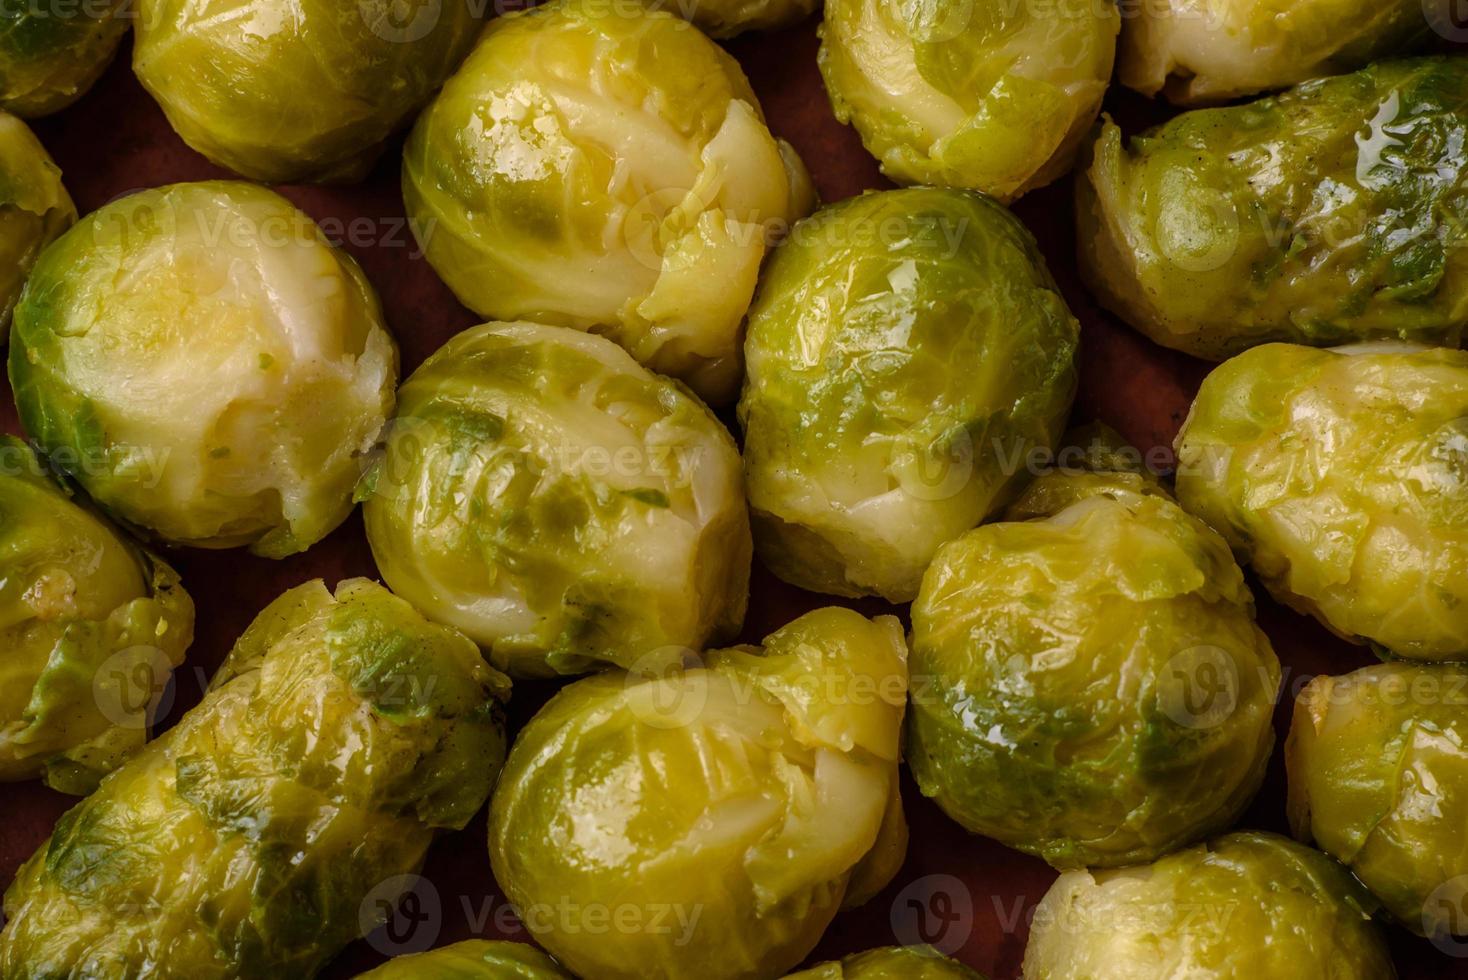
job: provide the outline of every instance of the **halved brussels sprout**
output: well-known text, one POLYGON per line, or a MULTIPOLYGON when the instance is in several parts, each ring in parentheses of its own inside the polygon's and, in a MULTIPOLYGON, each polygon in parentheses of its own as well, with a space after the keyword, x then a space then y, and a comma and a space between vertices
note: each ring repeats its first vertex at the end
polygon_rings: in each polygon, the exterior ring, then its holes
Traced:
POLYGON ((1112 866, 1146 861, 1231 825, 1258 790, 1273 743, 1271 715, 1281 669, 1265 634, 1254 624, 1252 599, 1224 540, 1180 508, 1150 476, 1139 472, 1101 473, 1069 468, 1042 474, 1000 523, 979 527, 941 548, 912 608, 914 694, 905 756, 920 788, 964 827, 1043 858, 1055 867, 1112 866))
POLYGON ((541 951, 527 944, 503 941, 468 940, 423 953, 398 957, 379 967, 359 975, 357 980, 572 980, 571 976, 541 951))
POLYGON ((1297 699, 1287 747, 1290 820, 1295 833, 1343 862, 1403 925, 1419 934, 1445 940, 1464 931, 1456 917, 1468 892, 1468 857, 1463 846, 1464 827, 1468 825, 1468 669, 1459 666, 1394 663, 1369 667, 1341 677, 1316 676, 1297 699))
POLYGON ((570 329, 519 323, 487 324, 457 335, 405 382, 384 455, 359 488, 369 540, 385 581, 431 617, 459 628, 481 645, 495 665, 519 677, 580 672, 602 664, 679 663, 686 649, 737 634, 746 610, 752 548, 737 448, 725 428, 685 389, 644 369, 613 342, 570 329))
POLYGON ((1101 977, 1113 980, 1201 977, 1217 980, 1250 980, 1309 977, 1336 980, 1390 980, 1396 976, 1384 939, 1370 919, 1375 903, 1345 870, 1321 853, 1273 834, 1249 832, 1227 835, 1144 866, 1097 872, 1076 870, 1063 873, 1036 907, 1023 965, 1025 980, 1078 980, 1101 977))
POLYGON ((813 189, 794 150, 769 134, 753 91, 736 62, 694 28, 668 13, 596 0, 555 0, 529 12, 501 17, 418 122, 404 154, 403 188, 409 216, 430 262, 463 303, 488 319, 531 320, 605 333, 653 370, 680 378, 713 403, 731 400, 740 379, 739 332, 770 239, 813 207, 813 189))
POLYGON ((952 3, 945 0, 826 0, 819 63, 837 118, 855 125, 868 151, 880 161, 884 173, 898 182, 978 189, 1006 202, 1069 171, 1081 141, 1095 119, 1111 75, 1120 18, 1116 5, 1106 0, 1055 0, 1049 3, 952 3))
POLYGON ((8 0, 0 5, 0 108, 29 119, 50 114, 70 106, 89 90, 109 65, 130 23, 126 16, 129 0, 8 0))
POLYGON ((807 956, 840 907, 861 904, 886 885, 903 861, 907 841, 897 779, 900 728, 907 689, 906 651, 901 626, 892 616, 869 620, 848 609, 826 608, 805 615, 766 638, 763 648, 743 647, 707 653, 703 663, 658 673, 606 673, 565 686, 520 733, 490 806, 489 846, 496 877, 527 927, 572 973, 612 980, 651 977, 698 980, 781 975, 807 956))
POLYGON ((61 180, 61 173, 40 142, 22 121, 0 111, 0 344, 8 333, 13 309, 41 251, 76 220, 76 209, 61 180))
POLYGON ((381 152, 381 144, 429 99, 472 47, 481 27, 476 0, 256 0, 138 0, 139 14, 133 62, 137 77, 159 103, 179 137, 210 160, 251 179, 274 183, 359 180, 381 152))
POLYGON ((379 585, 360 579, 341 583, 334 596, 319 579, 289 591, 266 608, 239 639, 199 705, 110 776, 95 793, 62 816, 52 836, 20 870, 5 895, 6 928, 0 935, 0 974, 7 978, 155 976, 213 978, 311 976, 344 945, 370 929, 412 883, 436 828, 462 828, 486 800, 506 748, 498 701, 508 693, 508 680, 484 663, 473 643, 455 631, 429 623, 379 585))
POLYGON ((1178 438, 1178 493, 1183 505, 1216 528, 1252 566, 1275 597, 1352 641, 1371 643, 1399 657, 1427 660, 1468 659, 1468 352, 1368 344, 1329 352, 1287 344, 1254 349, 1216 368, 1205 381, 1178 438))
POLYGON ((845 957, 841 960, 824 963, 788 976, 786 980, 984 980, 982 975, 927 946, 879 948, 845 957))
POLYGON ((76 479, 105 510, 172 543, 219 549, 248 544, 254 553, 277 558, 304 550, 336 527, 350 513, 362 455, 372 448, 392 411, 398 357, 371 287, 352 258, 330 245, 311 218, 271 191, 241 182, 203 182, 142 191, 98 209, 45 250, 16 310, 8 368, 22 422, 54 465, 76 479))
POLYGON ((171 670, 182 662, 193 636, 194 606, 172 568, 128 541, 52 482, 31 450, 18 439, 0 436, 0 782, 41 777, 51 787, 66 792, 84 794, 146 741, 152 711, 171 670))
POLYGON ((1185 105, 1221 101, 1281 88, 1308 80, 1355 70, 1380 57, 1404 51, 1430 35, 1428 12, 1449 6, 1439 0, 1289 0, 1150 0, 1135 7, 1122 32, 1118 54, 1120 82, 1151 97, 1161 91, 1171 102, 1185 105))
POLYGON ((909 601, 938 546, 977 524, 1003 503, 1032 450, 1047 448, 1063 426, 1074 390, 1078 328, 1027 230, 1001 206, 971 191, 910 189, 868 194, 836 205, 797 225, 767 270, 751 314, 746 349, 748 371, 739 410, 758 552, 775 574, 803 588, 840 595, 880 594, 894 601, 909 601))
POLYGON ((1102 303, 1160 344, 1216 361, 1258 344, 1278 340, 1326 346, 1358 340, 1398 339, 1458 345, 1468 315, 1468 56, 1384 62, 1351 75, 1324 79, 1243 106, 1186 112, 1124 145, 1120 129, 1108 121, 1095 145, 1093 159, 1076 186, 1080 271, 1102 303))

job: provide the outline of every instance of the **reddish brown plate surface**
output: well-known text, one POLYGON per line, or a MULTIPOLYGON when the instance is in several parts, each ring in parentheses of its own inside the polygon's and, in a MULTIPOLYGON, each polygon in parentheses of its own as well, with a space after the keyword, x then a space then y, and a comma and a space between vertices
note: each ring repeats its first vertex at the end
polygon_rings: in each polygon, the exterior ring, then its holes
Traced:
MULTIPOLYGON (((906 782, 903 790, 913 841, 906 864, 890 887, 867 905, 837 918, 812 961, 922 937, 995 979, 1018 977, 1032 909, 1055 876, 1043 863, 962 831, 906 782)), ((1099 310, 1076 280, 1069 179, 1021 199, 1015 209, 1036 235, 1073 309, 1084 325, 1081 387, 1074 420, 1103 419, 1143 450, 1167 452, 1208 365, 1156 346, 1099 310)), ((399 152, 393 144, 365 183, 353 187, 280 187, 358 258, 378 290, 402 350, 404 375, 456 332, 478 321, 457 302, 418 253, 404 221, 398 184, 399 152)), ((58 162, 83 214, 130 190, 173 182, 230 176, 185 147, 132 76, 125 51, 92 93, 72 109, 36 124, 38 134, 58 162)), ((357 516, 306 554, 280 563, 233 552, 176 551, 170 554, 198 605, 198 638, 172 689, 164 726, 197 701, 207 679, 251 617, 280 592, 303 581, 377 574, 357 516)), ((776 134, 792 141, 808 163, 824 201, 837 201, 868 188, 887 186, 854 134, 834 121, 817 70, 814 24, 780 34, 740 39, 728 45, 749 73, 776 134)), ((409 951, 480 935, 526 940, 490 875, 482 814, 468 829, 439 839, 430 853, 415 913, 343 952, 324 976, 347 977, 382 960, 384 953, 409 951)), ((1282 742, 1293 696, 1317 672, 1346 672, 1373 661, 1370 655, 1329 635, 1316 624, 1274 604, 1257 588, 1261 620, 1284 664, 1284 686, 1275 722, 1282 742)), ((72 799, 29 782, 0 788, 0 879, 8 884, 19 864, 41 844, 72 799)), ((756 567, 745 637, 754 642, 803 611, 834 601, 787 587, 756 567)), ((1394 927, 1389 936, 1403 978, 1468 978, 1468 946, 1453 956, 1394 927)), ((1264 789, 1240 825, 1285 833, 1283 765, 1277 748, 1264 789)), ((1130 132, 1163 116, 1161 108, 1114 88, 1106 107, 1130 132)), ((553 684, 519 683, 510 708, 512 730, 530 716, 553 690, 553 684)), ((0 405, 5 430, 19 432, 7 384, 0 405)), ((857 604, 867 614, 888 610, 879 602, 857 604)))

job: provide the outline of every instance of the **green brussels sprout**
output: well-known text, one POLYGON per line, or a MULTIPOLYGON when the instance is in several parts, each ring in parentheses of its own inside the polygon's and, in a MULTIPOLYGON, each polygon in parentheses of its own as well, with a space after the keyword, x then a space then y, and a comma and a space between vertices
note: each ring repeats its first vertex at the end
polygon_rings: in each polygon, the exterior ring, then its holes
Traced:
POLYGON ((612 342, 574 330, 527 323, 493 323, 461 333, 425 362, 405 383, 383 455, 359 488, 369 542, 386 582, 431 617, 460 629, 481 645, 496 666, 518 677, 580 672, 607 663, 630 667, 656 655, 677 663, 688 649, 737 634, 747 605, 752 546, 737 447, 720 422, 678 384, 648 372, 612 342))
MULTIPOLYGON (((76 209, 61 180, 61 173, 39 141, 25 124, 13 116, 0 111, 0 344, 9 329, 13 310, 27 278, 43 249, 66 230, 76 219, 76 209)), ((0 19, 4 8, 0 5, 0 19)))
POLYGON ((728 402, 738 386, 740 330, 770 238, 814 206, 810 180, 793 149, 770 136, 754 93, 736 62, 695 29, 671 14, 593 0, 556 0, 541 7, 495 20, 465 64, 420 118, 404 151, 403 188, 408 214, 429 261, 464 304, 486 318, 541 322, 605 333, 653 370, 680 378, 710 402, 728 402))
POLYGON ((359 457, 372 448, 392 411, 398 356, 372 289, 354 260, 331 245, 309 217, 269 190, 240 182, 203 182, 143 191, 105 206, 75 226, 42 253, 15 312, 9 370, 22 422, 53 464, 76 479, 105 510, 172 543, 219 549, 248 544, 255 554, 277 558, 304 550, 346 519, 360 472, 359 457))
POLYGON ((1297 699, 1287 747, 1290 818, 1296 837, 1319 846, 1348 867, 1401 923, 1418 934, 1445 939, 1464 930, 1455 917, 1468 893, 1468 855, 1461 844, 1468 814, 1468 669, 1460 666, 1393 663, 1369 667, 1341 677, 1316 676, 1297 699))
POLYGON ((183 140, 213 162, 255 180, 274 183, 360 180, 380 154, 383 142, 430 98, 472 47, 482 26, 474 0, 249 0, 140 0, 133 69, 183 140))
POLYGON ((1289 0, 1164 0, 1137 5, 1122 31, 1118 54, 1118 75, 1123 84, 1152 97, 1160 91, 1172 102, 1185 105, 1229 100, 1357 69, 1378 58, 1406 50, 1429 35, 1431 8, 1448 6, 1438 0, 1289 0))
POLYGON ((788 976, 786 980, 984 980, 982 975, 926 946, 911 947, 891 947, 875 949, 816 966, 788 976))
POLYGON ((1042 474, 1000 523, 977 528, 939 549, 912 610, 914 695, 905 748, 909 766, 921 790, 964 827, 1041 857, 1056 867, 1113 866, 1146 861, 1231 825, 1261 784, 1274 738, 1270 719, 1281 668, 1264 633, 1254 624, 1252 599, 1223 539, 1182 510, 1147 473, 1099 473, 1069 467, 1042 474))
POLYGON ((486 800, 506 746, 497 700, 506 695, 509 681, 484 663, 473 643, 453 630, 430 624, 379 585, 361 579, 341 583, 334 596, 319 579, 295 588, 267 607, 239 639, 197 707, 104 780, 96 792, 62 816, 51 838, 21 868, 5 895, 6 928, 0 935, 0 974, 10 980, 68 977, 310 977, 346 943, 378 924, 375 896, 387 905, 412 883, 436 828, 462 828, 486 800))
POLYGON ((1382 63, 1350 75, 1310 82, 1279 95, 1241 106, 1187 112, 1123 145, 1121 130, 1108 121, 1095 144, 1092 162, 1077 183, 1077 230, 1081 273, 1103 304, 1162 345, 1216 361, 1276 339, 1324 347, 1358 340, 1397 339, 1458 346, 1468 314, 1468 57, 1438 57, 1382 63))
POLYGON ((879 594, 893 601, 910 601, 936 549, 1002 506, 1030 451, 1047 448, 1062 429, 1074 391, 1078 325, 1058 292, 1028 231, 1002 207, 979 195, 961 191, 910 189, 869 194, 835 205, 796 226, 790 240, 775 253, 750 316, 745 352, 749 369, 739 409, 757 550, 765 564, 783 579, 808 589, 839 595, 879 594))
POLYGON ((503 941, 468 940, 423 953, 398 957, 379 967, 359 975, 357 980, 482 980, 573 980, 551 958, 528 944, 503 941))
POLYGON ((902 863, 908 838, 896 779, 900 732, 907 688, 906 649, 900 624, 893 616, 869 620, 848 609, 824 608, 801 617, 755 646, 713 651, 699 664, 657 672, 603 673, 566 686, 528 723, 516 741, 490 806, 489 850, 497 881, 536 939, 574 974, 608 980, 652 978, 702 980, 781 975, 808 955, 839 908, 861 904, 887 884, 902 863))
POLYGON ((1251 565, 1276 598, 1348 639, 1368 642, 1399 657, 1427 660, 1468 659, 1468 359, 1465 351, 1365 345, 1331 351, 1281 344, 1254 349, 1218 367, 1208 376, 1178 437, 1178 495, 1184 506, 1216 528, 1251 565))
POLYGON ((150 715, 169 672, 181 663, 193 637, 194 607, 172 568, 130 543, 51 481, 30 449, 17 439, 0 436, 0 656, 0 783, 38 777, 63 792, 85 793, 146 741, 150 715))
POLYGON ((112 60, 130 22, 124 15, 129 0, 3 0, 0 4, 0 108, 28 119, 43 116, 65 109, 90 90, 112 60))
POLYGON ((1036 908, 1023 964, 1024 980, 1150 980, 1189 977, 1229 980, 1325 978, 1332 980, 1390 980, 1396 976, 1384 939, 1370 919, 1374 906, 1366 892, 1336 862, 1314 850, 1273 834, 1245 832, 1230 834, 1164 858, 1148 866, 1094 872, 1075 870, 1063 872, 1036 908))
POLYGON ((1068 173, 1082 140, 1095 119, 1111 76, 1120 18, 1114 3, 1089 0, 1056 0, 1052 3, 952 3, 947 0, 826 0, 818 63, 837 118, 854 125, 888 177, 903 184, 926 184, 982 190, 1005 202, 1068 173))

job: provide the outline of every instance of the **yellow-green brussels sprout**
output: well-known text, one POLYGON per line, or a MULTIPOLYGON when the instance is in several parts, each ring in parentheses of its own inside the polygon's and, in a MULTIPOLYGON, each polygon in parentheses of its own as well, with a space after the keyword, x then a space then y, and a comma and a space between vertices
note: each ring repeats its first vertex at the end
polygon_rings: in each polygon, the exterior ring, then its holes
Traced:
POLYGON ((1215 361, 1275 339, 1326 347, 1355 340, 1400 339, 1457 346, 1468 318, 1468 148, 1468 57, 1439 57, 1383 63, 1351 75, 1319 80, 1247 105, 1187 112, 1124 145, 1120 129, 1107 122, 1095 146, 1093 161, 1077 184, 1078 244, 1082 274, 1105 305, 1160 344, 1215 361))
POLYGON ((824 963, 789 976, 786 980, 984 980, 982 975, 928 947, 891 947, 876 949, 846 957, 841 960, 824 963))
POLYGON ((181 662, 193 636, 193 605, 172 568, 132 544, 51 481, 28 446, 12 437, 0 437, 0 782, 36 778, 63 792, 84 793, 146 741, 151 711, 170 670, 181 662))
POLYGON ((62 816, 52 836, 20 870, 5 895, 6 928, 0 935, 0 974, 10 980, 68 977, 171 977, 208 980, 242 977, 310 977, 345 944, 377 925, 379 909, 410 887, 436 828, 461 828, 485 802, 506 748, 497 700, 508 692, 508 680, 484 663, 473 643, 453 630, 425 622, 407 603, 367 580, 346 581, 332 594, 319 579, 287 592, 266 608, 239 639, 198 706, 109 776, 95 793, 62 816))
POLYGON ((1084 135, 1095 119, 1111 75, 1120 17, 1110 0, 1055 0, 1049 3, 953 3, 948 0, 827 0, 818 62, 838 119, 853 124, 886 175, 901 183, 973 188, 1007 201, 1068 172, 1084 135))
MULTIPOLYGON (((41 251, 76 219, 75 207, 61 180, 61 173, 36 137, 25 124, 13 116, 0 111, 0 344, 9 329, 13 308, 41 251)), ((5 8, 0 4, 0 19, 5 8)))
POLYGON ((0 108, 29 119, 62 110, 87 93, 111 61, 130 23, 126 16, 128 0, 6 0, 0 4, 0 108))
POLYGON ((644 369, 613 342, 573 330, 527 323, 493 324, 462 332, 427 361, 405 382, 385 453, 361 483, 367 534, 385 581, 431 617, 459 628, 481 645, 495 665, 519 677, 579 672, 607 662, 630 667, 655 654, 676 663, 687 649, 738 633, 747 603, 752 548, 738 452, 726 429, 685 389, 644 369))
POLYGON ((1185 507, 1215 527, 1252 566, 1275 597, 1349 639, 1369 642, 1400 657, 1429 660, 1468 659, 1468 365, 1468 352, 1364 345, 1332 351, 1280 344, 1254 349, 1218 367, 1206 379, 1178 438, 1178 495, 1185 507))
POLYGON ((749 369, 738 413, 745 432, 746 477, 759 556, 778 576, 805 588, 838 595, 878 594, 894 601, 910 601, 935 550, 1000 507, 1032 451, 1048 447, 1063 426, 1074 390, 1078 329, 1027 230, 1001 206, 971 191, 910 189, 869 194, 831 207, 797 225, 768 268, 751 315, 745 350, 749 369))
POLYGON ((793 149, 771 136, 749 83, 734 60, 685 21, 635 3, 609 4, 597 0, 556 0, 532 11, 499 18, 417 124, 404 153, 403 187, 407 210, 429 260, 462 302, 486 318, 542 322, 605 333, 653 370, 682 379, 710 402, 732 399, 740 377, 739 333, 770 238, 814 204, 810 181, 793 149))
POLYGON ((468 940, 423 953, 398 957, 379 967, 359 975, 357 980, 571 980, 570 976, 541 951, 527 944, 503 941, 468 940))
POLYGON ((964 827, 1041 857, 1056 867, 1111 866, 1143 862, 1225 828, 1241 813, 1259 787, 1273 742, 1271 715, 1281 670, 1267 638, 1254 622, 1252 598, 1224 540, 1184 511, 1149 476, 1135 472, 1098 473, 1069 467, 1041 475, 1001 522, 977 528, 940 549, 913 604, 912 675, 917 679, 905 755, 920 788, 964 827))
POLYGON ((766 638, 763 648, 745 647, 709 652, 701 663, 657 673, 604 673, 561 689, 517 738, 491 804, 489 850, 497 880, 536 939, 575 974, 610 980, 706 980, 783 974, 807 956, 840 907, 860 904, 887 884, 903 860, 907 841, 897 780, 900 728, 908 684, 901 624, 892 616, 869 620, 848 609, 826 608, 805 615, 766 638))
POLYGON ((1177 104, 1217 102, 1285 87, 1314 78, 1353 71, 1382 56, 1402 51, 1429 34, 1428 12, 1447 5, 1436 0, 1204 0, 1150 0, 1134 7, 1122 31, 1118 56, 1120 81, 1149 96, 1160 92, 1177 104))
POLYGON ((1192 977, 1226 980, 1325 978, 1332 980, 1392 980, 1396 975, 1385 942, 1370 918, 1375 903, 1346 871, 1323 854, 1273 834, 1250 832, 1231 834, 1169 856, 1147 866, 1096 872, 1073 870, 1061 875, 1036 908, 1023 964, 1024 980, 1151 980, 1192 977))
POLYGON ((8 369, 23 423, 53 464, 70 475, 107 511, 172 543, 212 548, 247 545, 257 554, 275 558, 302 551, 336 527, 349 514, 361 456, 373 447, 392 410, 398 358, 374 293, 355 261, 329 242, 308 216, 265 188, 238 182, 204 182, 147 190, 114 202, 87 217, 43 252, 16 309, 8 369))
POLYGON ((139 13, 133 69, 184 141, 214 162, 252 179, 273 183, 360 180, 379 154, 384 140, 426 102, 470 50, 481 27, 475 0, 196 0, 138 0, 139 13))

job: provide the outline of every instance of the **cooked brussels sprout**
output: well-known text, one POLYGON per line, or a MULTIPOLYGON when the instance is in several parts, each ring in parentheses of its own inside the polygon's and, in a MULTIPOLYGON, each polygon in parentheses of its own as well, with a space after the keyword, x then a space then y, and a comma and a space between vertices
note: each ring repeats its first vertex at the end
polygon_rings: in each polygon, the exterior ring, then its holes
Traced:
POLYGON ((818 62, 837 117, 856 126, 868 151, 880 161, 884 174, 901 183, 973 188, 1006 202, 1069 171, 1081 141, 1095 119, 1112 72, 1120 16, 1114 3, 1089 0, 1057 0, 1051 3, 951 3, 944 0, 827 0, 818 62))
POLYGON ((1163 0, 1136 5, 1122 32, 1118 56, 1121 83, 1150 96, 1162 92, 1172 102, 1185 105, 1221 101, 1289 86, 1306 80, 1355 70, 1382 56, 1406 50, 1429 35, 1428 11, 1447 5, 1436 0, 1290 0, 1163 0))
POLYGON ((359 975, 357 980, 573 980, 553 960, 537 949, 527 944, 502 941, 468 940, 423 953, 398 957, 375 969, 359 975))
POLYGON ((824 963, 789 976, 786 980, 984 980, 982 975, 928 947, 887 947, 849 956, 841 960, 824 963))
POLYGON ((504 755, 505 741, 497 701, 508 692, 508 680, 485 664, 471 641, 454 631, 427 623, 404 602, 366 579, 343 582, 334 595, 318 580, 287 592, 266 608, 240 638, 197 707, 101 783, 99 790, 61 817, 50 840, 22 867, 5 895, 6 929, 0 936, 0 974, 10 980, 56 977, 310 977, 346 943, 372 927, 377 910, 364 900, 417 871, 436 828, 461 828, 484 803, 504 755))
POLYGON ((1341 677, 1317 676, 1297 698, 1287 749, 1290 818, 1296 837, 1316 844, 1346 865, 1402 924, 1419 934, 1443 939, 1462 932, 1462 924, 1452 918, 1468 892, 1468 857, 1462 845, 1464 827, 1468 825, 1468 670, 1460 666, 1393 663, 1369 667, 1341 677))
POLYGON ((1316 851, 1272 834, 1250 832, 1231 834, 1169 856, 1149 866, 1097 872, 1074 870, 1062 874, 1036 908, 1022 968, 1025 980, 1078 980, 1101 977, 1111 980, 1155 980, 1162 977, 1207 977, 1211 980, 1249 980, 1308 977, 1335 980, 1390 980, 1396 976, 1385 942, 1369 917, 1374 906, 1366 892, 1335 862, 1316 851))
POLYGON ((406 381, 384 455, 361 486, 368 537, 385 581, 433 618, 461 629, 484 648, 495 665, 518 676, 576 673, 606 663, 680 662, 685 650, 737 634, 746 609, 752 548, 737 448, 722 424, 680 386, 645 370, 611 341, 577 331, 526 323, 474 327, 451 340, 406 381))
POLYGON ((336 527, 349 514, 361 456, 373 446, 392 410, 398 358, 374 293, 354 260, 329 244, 309 217, 267 189, 239 182, 204 182, 147 190, 114 202, 87 217, 42 253, 16 311, 8 368, 23 424, 56 466, 74 477, 103 508, 169 542, 214 549, 248 544, 256 554, 277 558, 304 550, 336 527))
POLYGON ((499 18, 419 121, 405 150, 403 188, 409 216, 430 262, 466 306, 491 319, 525 319, 605 333, 653 370, 680 378, 711 402, 731 400, 740 380, 739 333, 770 238, 814 205, 810 180, 793 149, 769 135, 754 93, 735 61, 696 30, 666 12, 589 0, 555 0, 532 11, 499 18))
POLYGON ((1178 438, 1178 493, 1183 505, 1216 528, 1252 566, 1277 599, 1317 619, 1344 638, 1370 642, 1400 657, 1430 660, 1468 659, 1468 352, 1372 345, 1324 351, 1290 345, 1272 345, 1247 352, 1214 370, 1205 381, 1178 438))
POLYGON ((1056 867, 1109 866, 1144 862, 1226 827, 1241 813, 1260 785, 1273 741, 1271 714, 1281 670, 1267 638, 1254 622, 1252 599, 1224 540, 1173 502, 1152 478, 1140 472, 1093 473, 1069 467, 1041 475, 1001 522, 976 529, 940 548, 913 606, 912 673, 924 685, 910 713, 906 757, 920 788, 964 827, 1041 857, 1056 867))
POLYGON ((1047 448, 1062 427, 1074 392, 1078 329, 1027 230, 1003 208, 975 193, 930 189, 871 193, 826 209, 799 225, 772 259, 751 314, 746 349, 748 372, 738 414, 745 431, 746 476, 758 552, 775 574, 803 588, 840 595, 880 594, 894 601, 910 601, 938 545, 974 526, 1002 504, 1031 450, 1047 448))
POLYGON ((1458 345, 1468 313, 1468 57, 1441 57, 1382 63, 1352 75, 1319 80, 1249 105, 1187 112, 1124 145, 1119 128, 1107 122, 1076 194, 1081 273, 1105 305, 1160 344, 1217 361, 1257 344, 1280 340, 1326 346, 1358 340, 1397 339, 1458 345))
POLYGON ((99 779, 145 742, 152 709, 170 670, 181 662, 192 639, 193 605, 172 568, 130 543, 50 480, 30 448, 15 438, 0 435, 0 782, 41 777, 51 787, 70 793, 90 793, 99 779))
POLYGON ((307 181, 354 181, 364 176, 380 152, 383 141, 427 101, 470 50, 481 27, 476 0, 268 0, 137 0, 139 11, 133 69, 184 141, 214 162, 252 179, 275 183, 307 181))
POLYGON ((743 647, 707 653, 704 663, 662 672, 606 673, 565 686, 520 733, 492 800, 489 828, 490 857, 500 886, 538 940, 575 974, 607 979, 652 977, 705 980, 782 974, 808 955, 839 908, 861 904, 888 883, 904 859, 907 834, 898 793, 897 762, 907 676, 902 626, 891 616, 870 621, 849 609, 825 608, 803 616, 765 639, 764 648, 743 647))
POLYGON ((29 119, 63 110, 87 92, 109 65, 128 27, 127 0, 6 0, 0 4, 0 108, 29 119))
MULTIPOLYGON (((29 128, 17 118, 0 111, 0 344, 8 332, 14 306, 41 251, 76 220, 76 209, 61 180, 61 173, 29 128)), ((5 15, 0 3, 0 20, 5 15)))

